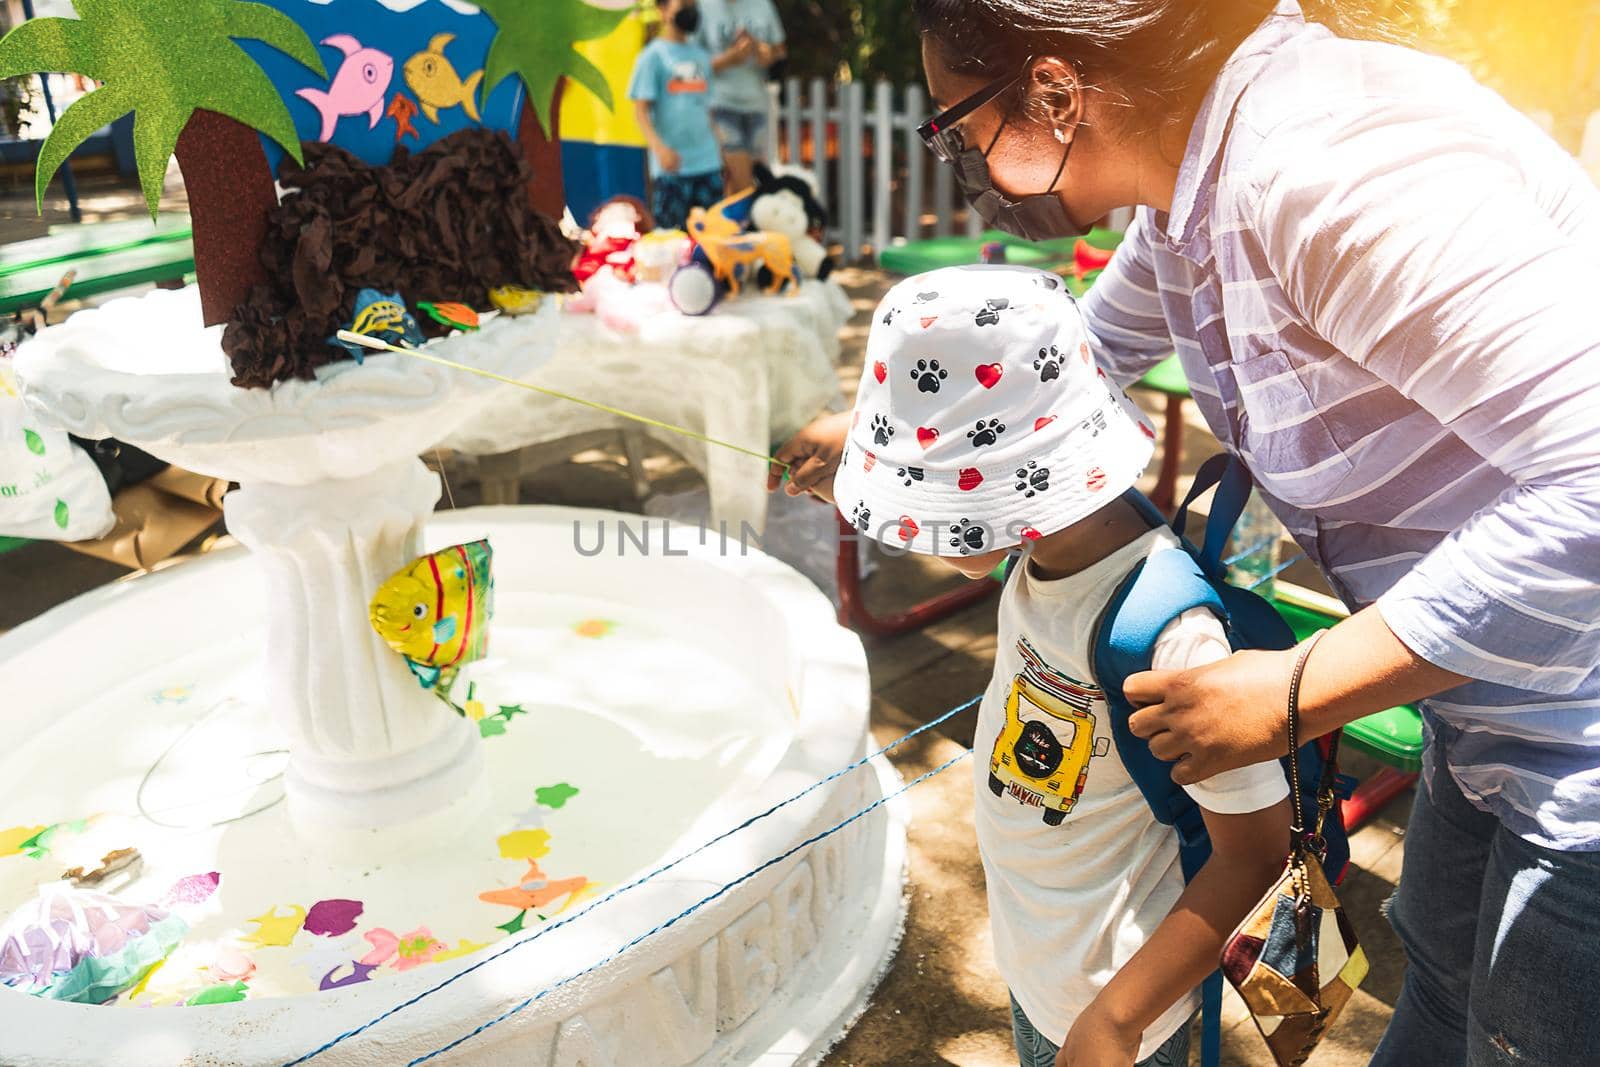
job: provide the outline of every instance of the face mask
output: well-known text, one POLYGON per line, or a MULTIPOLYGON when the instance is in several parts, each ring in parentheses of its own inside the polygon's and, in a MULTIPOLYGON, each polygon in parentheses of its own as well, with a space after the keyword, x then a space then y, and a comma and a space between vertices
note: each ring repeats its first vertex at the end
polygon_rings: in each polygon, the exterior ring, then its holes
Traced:
POLYGON ((1004 122, 987 149, 965 148, 952 163, 956 179, 968 203, 990 227, 1031 242, 1084 236, 1092 227, 1077 225, 1070 217, 1055 190, 1066 165, 1072 141, 1065 146, 1057 172, 1046 192, 1024 197, 1017 201, 1009 200, 995 188, 986 159, 1004 128, 1004 122))
POLYGON ((693 34, 699 29, 701 22, 701 15, 697 7, 685 7, 677 11, 673 19, 676 28, 686 34, 693 34))

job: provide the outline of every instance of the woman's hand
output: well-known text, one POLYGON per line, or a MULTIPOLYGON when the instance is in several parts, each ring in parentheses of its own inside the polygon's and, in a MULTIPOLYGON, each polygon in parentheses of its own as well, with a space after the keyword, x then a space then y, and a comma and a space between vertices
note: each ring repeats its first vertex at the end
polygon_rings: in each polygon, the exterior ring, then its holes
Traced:
MULTIPOLYGON (((1286 724, 1288 688, 1298 650, 1244 651, 1207 666, 1181 671, 1151 671, 1129 677, 1123 691, 1137 710, 1129 721, 1133 733, 1149 740, 1151 751, 1162 759, 1179 761, 1172 771, 1173 781, 1190 785, 1221 772, 1284 756, 1287 752, 1286 724)), ((1299 699, 1302 744, 1362 717, 1454 688, 1470 679, 1434 665, 1412 651, 1389 628, 1375 604, 1330 628, 1307 661, 1299 699)))
POLYGON ((1212 664, 1181 671, 1151 671, 1129 676, 1124 687, 1125 697, 1138 709, 1128 721, 1132 732, 1148 740, 1152 753, 1163 760, 1176 761, 1171 777, 1179 784, 1193 784, 1226 770, 1279 758, 1287 753, 1286 722, 1287 694, 1296 651, 1242 651, 1212 664))
POLYGON ((1075 1020, 1056 1058, 1056 1067, 1132 1067, 1137 1058, 1141 1034, 1136 1032, 1130 1033, 1123 1027, 1118 1026, 1107 1013, 1099 1009, 1096 1002, 1092 1002, 1075 1020))
MULTIPOLYGON (((838 468, 854 412, 847 411, 817 418, 778 449, 775 458, 788 465, 788 476, 785 492, 792 497, 808 492, 832 504, 833 478, 838 468)), ((784 469, 776 463, 769 466, 767 486, 769 492, 777 489, 783 482, 784 469)))

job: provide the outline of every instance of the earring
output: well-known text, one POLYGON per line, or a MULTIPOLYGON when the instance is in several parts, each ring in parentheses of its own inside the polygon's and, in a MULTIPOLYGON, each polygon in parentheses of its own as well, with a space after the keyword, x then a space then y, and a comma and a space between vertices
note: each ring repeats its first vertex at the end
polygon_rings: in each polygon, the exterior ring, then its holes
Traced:
POLYGON ((1055 129, 1053 132, 1056 140, 1060 143, 1065 144, 1066 142, 1066 138, 1063 132, 1059 129, 1055 129))

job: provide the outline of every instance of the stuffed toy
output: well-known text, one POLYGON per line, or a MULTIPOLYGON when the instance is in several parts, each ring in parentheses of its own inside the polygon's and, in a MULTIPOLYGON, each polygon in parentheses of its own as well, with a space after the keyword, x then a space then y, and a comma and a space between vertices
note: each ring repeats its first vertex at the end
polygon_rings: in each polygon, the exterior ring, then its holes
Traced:
POLYGON ((788 238, 800 272, 804 277, 822 279, 828 276, 834 265, 819 239, 827 222, 827 213, 817 196, 811 175, 804 170, 790 169, 780 174, 775 172, 762 163, 756 163, 757 184, 750 211, 751 229, 784 234, 788 238))
POLYGON ((583 248, 574 264, 573 272, 581 286, 600 272, 609 267, 623 282, 632 282, 634 273, 634 245, 642 235, 654 228, 652 215, 640 200, 628 196, 617 196, 600 205, 591 216, 589 229, 583 235, 583 248))

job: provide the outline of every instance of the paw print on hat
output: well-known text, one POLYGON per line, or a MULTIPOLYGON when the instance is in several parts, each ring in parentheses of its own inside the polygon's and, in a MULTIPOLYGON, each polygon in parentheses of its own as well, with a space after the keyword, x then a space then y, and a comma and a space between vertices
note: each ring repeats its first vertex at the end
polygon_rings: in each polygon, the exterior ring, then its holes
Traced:
POLYGON ((967 431, 967 436, 974 448, 981 448, 995 445, 1006 429, 1005 425, 997 419, 977 420, 973 430, 967 431))
POLYGON ((925 478, 925 472, 923 468, 911 466, 897 468, 896 476, 902 480, 904 486, 909 487, 915 482, 922 482, 925 478))
POLYGON ((1050 472, 1049 468, 1040 466, 1037 461, 1031 460, 1016 470, 1016 482, 1014 488, 1026 498, 1032 498, 1039 493, 1047 491, 1050 487, 1049 482, 1050 472))
POLYGON ((1045 348, 1040 348, 1037 357, 1033 363, 1033 369, 1039 373, 1041 382, 1048 382, 1060 378, 1061 370, 1061 360, 1058 348, 1053 344, 1045 348))
POLYGON ((982 553, 987 550, 989 539, 989 530, 983 523, 961 518, 958 523, 949 525, 949 546, 957 549, 962 556, 982 553))
POLYGON ((918 359, 908 375, 916 382, 919 392, 933 394, 937 394, 949 375, 937 359, 918 359))
POLYGON ((869 509, 864 502, 854 505, 851 516, 851 521, 861 533, 867 533, 870 527, 871 513, 869 509))
POLYGON ((896 431, 884 414, 879 413, 873 416, 870 424, 870 428, 875 443, 880 446, 888 446, 896 431))

